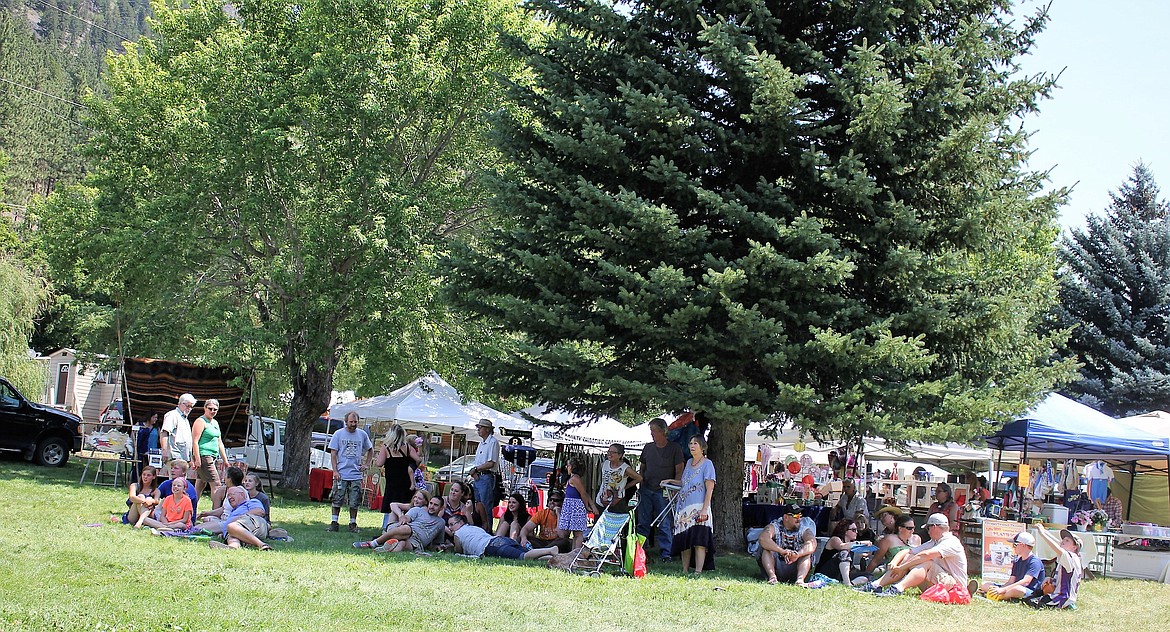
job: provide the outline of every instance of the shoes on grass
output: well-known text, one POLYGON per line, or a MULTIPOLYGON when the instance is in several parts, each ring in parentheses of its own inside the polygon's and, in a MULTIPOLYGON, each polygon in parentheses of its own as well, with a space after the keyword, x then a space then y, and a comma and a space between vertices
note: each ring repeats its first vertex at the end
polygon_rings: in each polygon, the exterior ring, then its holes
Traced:
POLYGON ((377 548, 378 545, 373 542, 369 541, 358 541, 360 542, 355 542, 351 545, 356 549, 372 549, 377 548))
POLYGON ((209 548, 216 549, 231 549, 228 545, 222 542, 215 540, 210 540, 208 544, 209 544, 209 548))
POLYGON ((392 538, 386 542, 382 545, 372 549, 377 552, 384 553, 392 552, 392 549, 396 546, 399 541, 392 538))
POLYGON ((868 582, 858 586, 853 587, 853 589, 859 592, 868 593, 876 593, 883 589, 876 584, 872 582, 868 582))
POLYGON ((339 526, 338 522, 331 522, 331 524, 327 527, 326 531, 329 532, 339 532, 339 526))
POLYGON ((357 524, 355 523, 350 523, 349 528, 349 532, 354 533, 358 533, 360 530, 357 524))
POLYGON ((876 596, 883 597, 897 597, 902 595, 902 591, 895 586, 891 585, 881 589, 879 591, 872 593, 876 596))

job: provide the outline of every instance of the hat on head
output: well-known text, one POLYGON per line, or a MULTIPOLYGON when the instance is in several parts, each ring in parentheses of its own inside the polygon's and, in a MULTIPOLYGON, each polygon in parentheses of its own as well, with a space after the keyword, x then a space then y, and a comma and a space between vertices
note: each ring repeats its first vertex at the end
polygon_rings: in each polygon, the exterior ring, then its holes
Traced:
POLYGON ((934 513, 929 516, 925 524, 927 526, 937 525, 950 528, 949 521, 946 515, 941 513, 934 513))
POLYGON ((476 428, 483 427, 491 429, 494 429, 494 425, 492 421, 488 419, 480 419, 476 424, 476 428))
POLYGON ((796 505, 786 505, 782 511, 782 515, 789 515, 802 516, 803 512, 801 507, 796 505))
POLYGON ((1068 529, 1061 529, 1060 532, 1060 536, 1062 540, 1065 538, 1069 538, 1076 542, 1076 551, 1079 553, 1082 547, 1082 541, 1071 533, 1068 529))
POLYGON ((892 505, 886 505, 877 510, 874 515, 876 518, 880 519, 883 514, 889 513, 896 517, 904 514, 900 507, 892 505))
POLYGON ((1017 544, 1023 544, 1031 547, 1035 547, 1035 537, 1025 531, 1016 534, 1013 539, 1013 542, 1017 544))

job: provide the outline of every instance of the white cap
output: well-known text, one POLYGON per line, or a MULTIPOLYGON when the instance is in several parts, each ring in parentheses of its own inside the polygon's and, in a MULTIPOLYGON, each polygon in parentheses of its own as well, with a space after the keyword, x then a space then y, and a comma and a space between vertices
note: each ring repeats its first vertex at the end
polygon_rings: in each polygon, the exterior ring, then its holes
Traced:
POLYGON ((929 516, 925 524, 927 526, 937 525, 940 526, 949 527, 949 521, 946 515, 941 513, 934 513, 929 516))

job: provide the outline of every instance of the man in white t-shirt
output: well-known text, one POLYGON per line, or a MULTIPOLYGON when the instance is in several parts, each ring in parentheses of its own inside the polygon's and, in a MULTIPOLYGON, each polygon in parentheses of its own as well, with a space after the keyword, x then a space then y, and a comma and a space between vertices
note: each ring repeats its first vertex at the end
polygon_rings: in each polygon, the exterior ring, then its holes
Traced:
POLYGON ((922 544, 900 553, 891 562, 886 573, 876 581, 858 588, 866 592, 872 592, 880 596, 898 596, 910 587, 919 587, 924 590, 936 584, 965 586, 967 582, 967 560, 961 541, 950 532, 949 521, 945 514, 935 513, 928 517, 926 525, 930 539, 922 544))
POLYGON ((497 466, 500 462, 500 445, 498 440, 494 435, 494 425, 490 419, 482 419, 475 425, 481 441, 476 451, 471 474, 474 480, 473 485, 475 497, 475 511, 480 514, 488 532, 492 532, 492 513, 498 501, 496 494, 497 480, 497 466))
MULTIPOLYGON (((191 461, 192 455, 192 431, 188 416, 196 403, 196 399, 191 393, 186 393, 179 396, 176 409, 170 411, 165 414, 160 432, 160 448, 165 460, 169 462, 175 460, 191 461)), ((193 471, 188 470, 188 478, 192 478, 193 471)))

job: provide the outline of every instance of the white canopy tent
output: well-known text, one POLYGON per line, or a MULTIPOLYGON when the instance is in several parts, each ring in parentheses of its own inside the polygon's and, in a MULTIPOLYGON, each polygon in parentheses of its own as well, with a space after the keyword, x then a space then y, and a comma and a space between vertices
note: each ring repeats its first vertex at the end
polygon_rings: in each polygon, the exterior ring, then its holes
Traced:
POLYGON ((620 443, 629 451, 640 452, 645 443, 649 441, 649 433, 647 429, 644 438, 633 428, 627 426, 615 419, 604 416, 592 419, 561 410, 547 410, 548 406, 544 404, 539 404, 514 413, 514 418, 522 419, 533 431, 533 446, 539 449, 548 450, 555 449, 557 443, 571 443, 593 449, 603 449, 614 443, 620 443), (539 421, 535 423, 528 421, 528 416, 539 421))
POLYGON ((497 428, 528 429, 523 421, 474 401, 464 404, 458 391, 433 371, 386 395, 351 402, 334 406, 330 410, 330 418, 341 419, 350 411, 357 411, 363 421, 394 421, 409 430, 432 432, 455 432, 474 437, 476 433, 475 424, 482 418, 490 419, 497 428))

